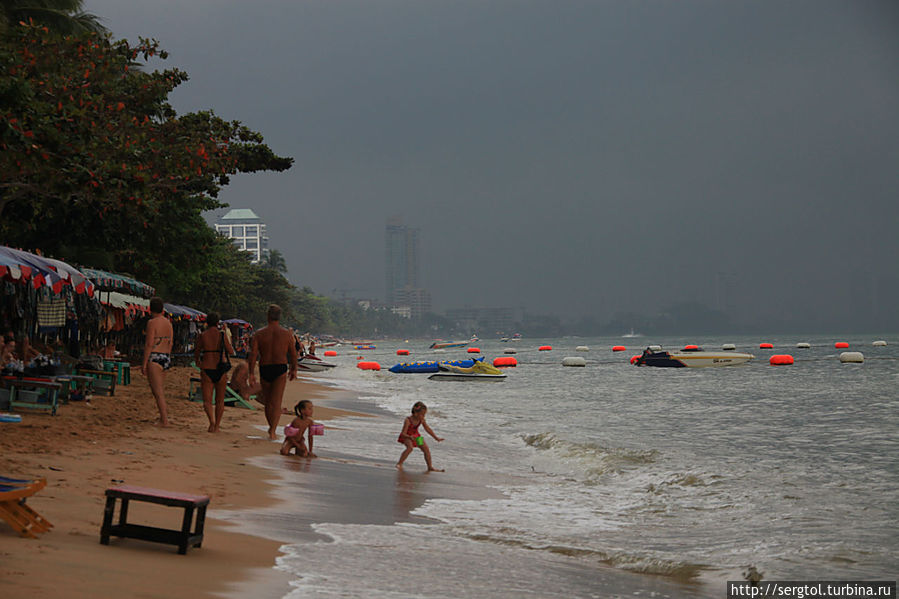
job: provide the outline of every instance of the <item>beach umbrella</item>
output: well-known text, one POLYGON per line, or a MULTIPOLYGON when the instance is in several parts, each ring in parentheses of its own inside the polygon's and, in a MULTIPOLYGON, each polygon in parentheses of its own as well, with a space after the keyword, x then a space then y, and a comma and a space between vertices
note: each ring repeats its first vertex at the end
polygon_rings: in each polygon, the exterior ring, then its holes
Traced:
POLYGON ((93 297, 95 286, 83 273, 74 267, 62 261, 49 258, 44 258, 56 271, 56 272, 66 280, 78 294, 82 294, 86 293, 89 297, 93 297))
POLYGON ((27 281, 31 275, 31 268, 21 264, 8 256, 0 255, 0 278, 15 281, 27 281))
POLYGON ((200 322, 206 320, 206 314, 197 310, 184 306, 174 304, 164 303, 164 310, 171 316, 177 319, 200 322))
POLYGON ((82 268, 81 272, 95 285, 97 290, 104 291, 122 291, 139 297, 150 298, 155 294, 155 289, 151 286, 124 275, 88 268, 82 268))
POLYGON ((8 271, 10 265, 17 266, 24 275, 26 269, 31 272, 28 279, 20 277, 20 280, 30 280, 35 289, 45 285, 51 288, 55 293, 59 293, 65 284, 65 280, 53 269, 52 265, 42 257, 32 253, 0 245, 0 256, 5 257, 8 271))

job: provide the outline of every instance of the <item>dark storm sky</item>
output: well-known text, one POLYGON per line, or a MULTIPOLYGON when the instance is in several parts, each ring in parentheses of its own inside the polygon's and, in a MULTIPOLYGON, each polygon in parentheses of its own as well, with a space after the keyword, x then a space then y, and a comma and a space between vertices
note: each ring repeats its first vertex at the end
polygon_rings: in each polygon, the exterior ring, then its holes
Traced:
POLYGON ((395 214, 421 229, 423 284, 432 291, 435 307, 511 306, 564 316, 592 315, 603 322, 619 310, 648 311, 662 303, 691 300, 739 311, 747 321, 813 316, 835 328, 854 326, 860 311, 899 325, 899 5, 896 1, 770 1, 376 0, 131 2, 87 0, 86 9, 102 17, 117 38, 155 37, 171 54, 163 65, 184 68, 192 78, 172 95, 178 111, 209 109, 259 130, 276 153, 293 156, 297 163, 288 173, 238 176, 221 197, 234 207, 250 207, 267 222, 271 245, 285 254, 291 281, 329 295, 337 287, 357 296, 384 298, 384 223, 395 214))

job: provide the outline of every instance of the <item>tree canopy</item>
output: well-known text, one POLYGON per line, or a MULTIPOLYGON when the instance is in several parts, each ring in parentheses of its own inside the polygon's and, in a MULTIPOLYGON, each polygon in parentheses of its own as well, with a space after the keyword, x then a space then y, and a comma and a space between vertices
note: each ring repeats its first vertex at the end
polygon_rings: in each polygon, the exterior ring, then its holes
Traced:
POLYGON ((29 22, 0 37, 0 61, 4 72, 0 85, 0 232, 7 241, 25 247, 37 247, 82 263, 105 254, 102 267, 126 271, 164 288, 191 286, 190 275, 205 272, 213 248, 225 249, 202 219, 202 212, 222 206, 215 197, 235 173, 289 169, 293 159, 279 156, 264 144, 262 136, 236 121, 227 121, 208 111, 177 115, 167 99, 172 90, 187 79, 187 74, 177 69, 147 72, 136 68, 136 61, 167 57, 156 41, 143 39, 136 45, 91 32, 63 37, 40 25, 29 22))

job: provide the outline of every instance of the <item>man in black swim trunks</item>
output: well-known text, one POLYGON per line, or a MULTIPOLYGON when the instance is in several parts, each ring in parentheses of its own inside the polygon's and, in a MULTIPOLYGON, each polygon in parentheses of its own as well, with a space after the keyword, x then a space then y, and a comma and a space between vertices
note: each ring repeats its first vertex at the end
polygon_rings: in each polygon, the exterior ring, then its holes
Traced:
POLYGON ((281 308, 273 303, 269 306, 267 316, 268 324, 253 335, 248 361, 250 386, 256 385, 255 368, 258 359, 261 388, 261 401, 265 406, 265 413, 269 428, 269 439, 275 439, 281 413, 283 394, 287 381, 296 379, 297 368, 297 353, 292 333, 280 325, 281 308))

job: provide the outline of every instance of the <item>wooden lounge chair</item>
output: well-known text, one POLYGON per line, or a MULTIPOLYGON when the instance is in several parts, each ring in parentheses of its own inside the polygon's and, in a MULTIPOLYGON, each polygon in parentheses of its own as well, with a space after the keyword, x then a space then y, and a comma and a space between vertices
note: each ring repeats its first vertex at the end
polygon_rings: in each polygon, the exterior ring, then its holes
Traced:
POLYGON ((46 486, 46 479, 31 480, 0 477, 0 517, 21 535, 25 537, 36 538, 38 533, 47 532, 53 525, 25 503, 27 498, 46 486))

